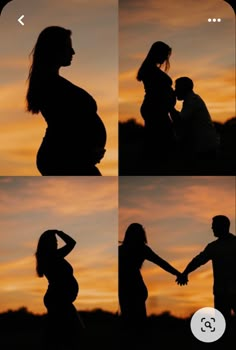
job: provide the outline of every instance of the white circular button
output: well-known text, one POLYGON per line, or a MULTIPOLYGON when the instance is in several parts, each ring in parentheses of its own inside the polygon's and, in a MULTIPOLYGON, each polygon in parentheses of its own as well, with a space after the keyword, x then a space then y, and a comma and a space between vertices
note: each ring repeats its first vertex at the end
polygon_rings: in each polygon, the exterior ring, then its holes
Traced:
POLYGON ((220 311, 214 308, 209 307, 205 307, 200 309, 194 313, 191 319, 190 325, 193 335, 200 341, 208 343, 213 342, 219 339, 224 334, 226 326, 225 318, 220 311))

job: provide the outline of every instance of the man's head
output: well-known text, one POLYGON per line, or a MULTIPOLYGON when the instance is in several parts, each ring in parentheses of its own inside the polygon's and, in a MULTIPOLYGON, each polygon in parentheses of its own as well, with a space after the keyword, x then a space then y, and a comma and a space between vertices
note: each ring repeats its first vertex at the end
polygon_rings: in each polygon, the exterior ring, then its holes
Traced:
POLYGON ((229 233, 230 221, 228 217, 223 215, 217 215, 212 218, 212 228, 213 232, 216 237, 222 237, 229 233))
POLYGON ((178 100, 184 100, 187 95, 191 92, 193 91, 194 83, 193 85, 193 81, 190 78, 186 77, 181 77, 177 79, 176 78, 175 85, 175 93, 178 100))

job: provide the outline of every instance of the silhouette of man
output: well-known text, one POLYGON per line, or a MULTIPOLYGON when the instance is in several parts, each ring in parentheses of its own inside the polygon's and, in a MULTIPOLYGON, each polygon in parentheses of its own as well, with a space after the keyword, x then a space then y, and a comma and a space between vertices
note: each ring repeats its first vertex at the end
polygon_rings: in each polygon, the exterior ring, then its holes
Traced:
POLYGON ((224 316, 227 322, 231 316, 231 311, 232 309, 236 315, 236 236, 229 232, 230 222, 229 218, 223 215, 218 215, 212 218, 212 228, 214 235, 217 239, 207 245, 201 253, 192 259, 192 260, 187 266, 182 274, 182 276, 177 278, 177 283, 181 285, 187 284, 188 278, 188 274, 192 272, 210 260, 212 260, 214 283, 213 287, 214 301, 214 307, 220 311, 224 316))
POLYGON ((219 145, 219 140, 215 128, 208 110, 202 98, 193 91, 194 83, 189 77, 180 77, 175 82, 175 93, 178 100, 183 100, 182 108, 180 112, 173 108, 170 113, 171 117, 176 128, 176 132, 178 135, 180 142, 180 149, 181 153, 185 158, 184 162, 192 160, 193 164, 190 166, 195 166, 199 169, 204 168, 216 158, 219 145))

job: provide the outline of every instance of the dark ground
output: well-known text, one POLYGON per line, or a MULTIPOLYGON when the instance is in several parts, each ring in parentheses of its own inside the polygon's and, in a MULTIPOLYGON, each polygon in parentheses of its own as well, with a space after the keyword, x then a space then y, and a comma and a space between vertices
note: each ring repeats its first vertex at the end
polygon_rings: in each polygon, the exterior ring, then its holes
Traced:
POLYGON ((206 165, 205 169, 198 168, 193 170, 187 166, 181 157, 181 152, 177 152, 173 149, 173 156, 167 165, 166 169, 162 170, 158 165, 154 168, 148 171, 143 162, 144 155, 143 157, 144 142, 143 144, 144 136, 144 127, 133 119, 131 119, 126 122, 119 122, 119 175, 166 175, 235 175, 236 171, 236 117, 227 120, 223 125, 222 123, 214 122, 215 127, 220 139, 220 148, 218 157, 212 166, 206 165))
MULTIPOLYGON (((83 340, 78 348, 88 350, 95 348, 107 350, 117 350, 127 348, 134 350, 142 349, 144 350, 157 349, 161 350, 169 349, 200 350, 211 349, 216 350, 220 349, 227 350, 233 347, 236 343, 236 321, 234 317, 233 330, 228 336, 224 336, 219 340, 212 343, 203 343, 197 340, 192 334, 190 328, 190 318, 186 319, 182 319, 174 317, 168 312, 158 315, 153 315, 148 318, 148 329, 143 339, 135 344, 124 342, 120 328, 120 320, 118 314, 115 314, 101 310, 88 311, 81 311, 80 315, 86 326, 86 330, 84 334, 83 340)), ((45 321, 45 315, 36 315, 28 312, 26 308, 22 308, 16 311, 10 311, 0 314, 0 348, 6 350, 16 349, 33 350, 46 349, 45 344, 40 344, 40 339, 43 325, 45 321)), ((61 349, 70 350, 62 347, 61 349)), ((59 350, 56 346, 55 350, 59 350)), ((53 350, 53 347, 49 348, 53 350)))

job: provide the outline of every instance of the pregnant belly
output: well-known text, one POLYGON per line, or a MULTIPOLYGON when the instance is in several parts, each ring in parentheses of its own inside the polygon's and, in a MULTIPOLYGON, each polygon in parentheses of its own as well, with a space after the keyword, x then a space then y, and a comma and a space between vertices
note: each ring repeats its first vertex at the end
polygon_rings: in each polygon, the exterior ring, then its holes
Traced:
POLYGON ((49 284, 47 291, 44 297, 44 303, 46 307, 50 306, 50 305, 59 303, 63 302, 67 302, 72 303, 76 298, 78 294, 79 290, 79 286, 75 278, 74 277, 69 280, 63 282, 63 283, 64 284, 60 283, 49 284))
POLYGON ((77 282, 75 278, 73 276, 73 280, 72 278, 71 281, 70 280, 67 286, 65 286, 65 293, 68 298, 72 301, 74 301, 76 299, 79 289, 78 283, 77 282))
POLYGON ((107 139, 106 130, 104 124, 99 116, 98 117, 97 113, 91 125, 93 124, 93 127, 91 127, 91 139, 93 139, 95 146, 95 147, 99 147, 104 148, 106 143, 106 137, 107 139))
POLYGON ((105 126, 103 122, 99 116, 96 113, 95 115, 89 116, 88 119, 80 123, 73 123, 59 127, 58 125, 50 125, 47 129, 41 147, 48 154, 56 154, 68 151, 72 152, 74 155, 79 154, 83 155, 90 152, 92 150, 98 148, 104 149, 106 144, 107 139, 107 135, 105 126))

